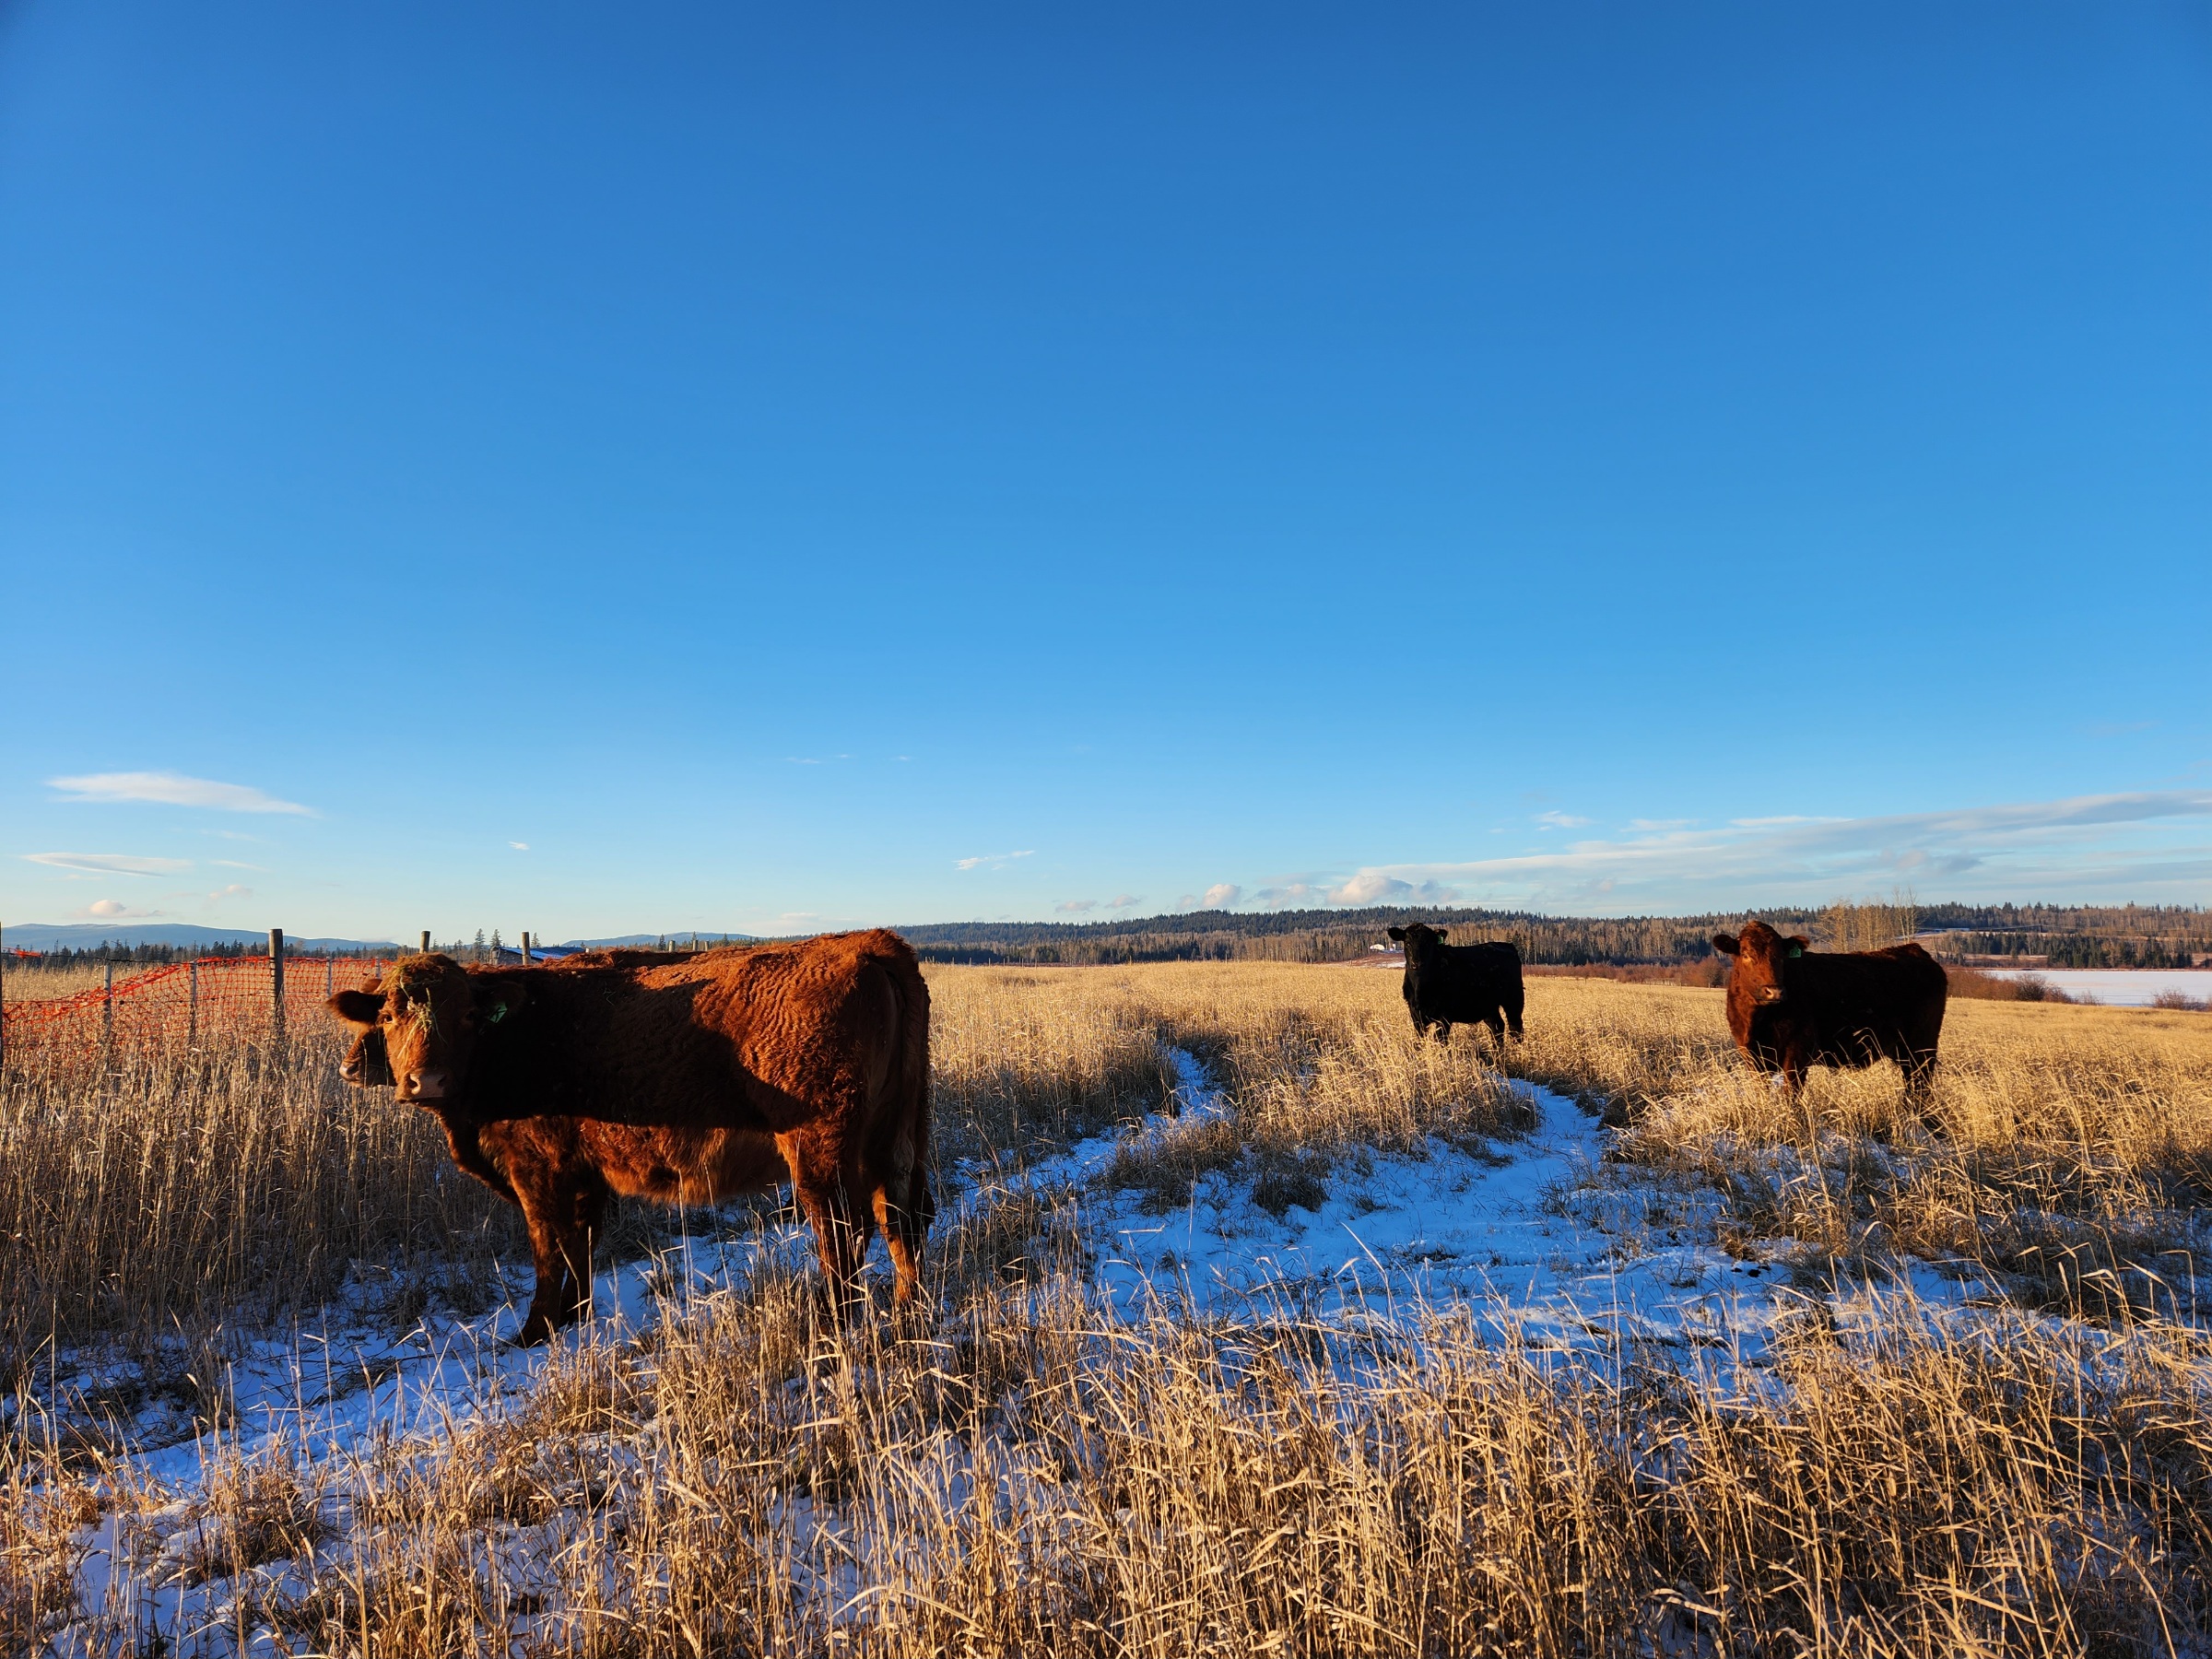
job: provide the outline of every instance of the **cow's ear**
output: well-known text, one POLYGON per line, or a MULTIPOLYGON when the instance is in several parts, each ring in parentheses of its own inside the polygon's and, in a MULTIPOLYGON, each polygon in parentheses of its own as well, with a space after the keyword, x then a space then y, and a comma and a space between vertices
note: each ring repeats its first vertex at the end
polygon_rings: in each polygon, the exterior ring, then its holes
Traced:
POLYGON ((1725 956, 1734 957, 1739 953, 1740 942, 1735 935, 1728 934, 1717 934, 1711 938, 1713 948, 1719 953, 1725 956))
POLYGON ((1803 935, 1789 935, 1786 941, 1789 947, 1788 956, 1792 958, 1802 957, 1810 947, 1811 943, 1809 937, 1803 935))
POLYGON ((1443 928, 1436 928, 1432 930, 1438 941, 1442 942, 1448 938, 1448 930, 1443 928))
POLYGON ((1394 941, 1403 942, 1406 936, 1405 928, 1397 925, 1392 925, 1387 928, 1387 936, 1394 941))
POLYGON ((359 990, 347 990, 336 993, 328 999, 325 1006, 343 1022, 359 1031, 376 1029, 385 1002, 384 993, 359 990))
POLYGON ((497 1024, 522 1008, 527 1001, 528 992, 518 979, 501 978, 478 978, 472 988, 474 1006, 478 1018, 486 1024, 497 1024))

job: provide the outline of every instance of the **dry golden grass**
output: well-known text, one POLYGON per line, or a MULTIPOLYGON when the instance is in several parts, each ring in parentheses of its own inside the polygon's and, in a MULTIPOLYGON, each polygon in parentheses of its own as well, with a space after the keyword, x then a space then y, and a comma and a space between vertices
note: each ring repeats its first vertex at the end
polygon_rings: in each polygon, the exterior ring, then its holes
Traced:
MULTIPOLYGON (((454 1171, 437 1124, 385 1092, 348 1089, 335 1076, 343 1046, 335 1030, 301 1033, 280 1050, 244 1044, 159 1056, 121 1053, 108 1069, 79 1064, 12 1066, 0 1082, 0 1378, 35 1377, 56 1347, 108 1338, 146 1362, 141 1384, 163 1386, 190 1373, 194 1407, 211 1407, 222 1335, 318 1307, 354 1275, 381 1284, 385 1314, 405 1327, 434 1291, 460 1306, 481 1305, 492 1256, 524 1251, 519 1231, 488 1191, 454 1171)), ((128 1410, 135 1386, 113 1404, 128 1410)))
POLYGON ((824 1335, 804 1282, 785 1278, 698 1306, 648 1347, 594 1342, 556 1357, 533 1397, 514 1415, 452 1430, 436 1450, 392 1444, 340 1465, 273 1458, 218 1467, 188 1548, 147 1537, 138 1587, 250 1574, 271 1548, 289 1551, 299 1582, 231 1615, 278 1632, 299 1653, 371 1655, 836 1653, 993 1655, 1787 1653, 1972 1655, 2189 1653, 2206 1631, 2212 1462, 2203 1344, 2172 1329, 2140 1329, 2096 1353, 2031 1326, 1971 1343, 1937 1338, 1909 1307, 1878 1341, 1845 1346, 1809 1324, 1754 1399, 1610 1355, 1561 1358, 1486 1341, 1470 1317, 1446 1310, 1383 1342, 1292 1321, 1209 1325, 1165 1315, 1113 1324, 1070 1282, 997 1295, 973 1285, 924 1336, 824 1335), (351 1520, 343 1540, 318 1538, 314 1517, 335 1507, 351 1520))
POLYGON ((1863 1072, 1816 1071, 1799 1107, 1743 1064, 1727 1039, 1717 992, 1549 980, 1532 989, 1528 1043, 1513 1068, 1569 1091, 1615 1102, 1625 1124, 1617 1150, 1629 1163, 1676 1171, 1723 1189, 1741 1233, 1793 1235, 1831 1259, 1902 1255, 1965 1263, 2030 1301, 2105 1318, 2135 1309, 2183 1312, 2197 1300, 2194 1263, 2212 1185, 2212 1024, 2195 1014, 1960 1001, 1947 1010, 1932 1121, 1925 1127, 1903 1109, 1900 1074, 1888 1064, 1863 1072))
MULTIPOLYGON (((1895 1069, 1816 1076, 1801 1110, 1747 1071, 1726 1037, 1717 992, 1555 979, 1532 982, 1525 1041, 1508 1069, 1618 1110, 1618 1148, 1642 1169, 1717 1187, 1743 1237, 1786 1234, 1841 1260, 1904 1252, 1965 1257, 2030 1300, 2101 1324, 1992 1312, 1945 1318, 1905 1296, 1871 1327, 1836 1332, 1817 1300, 1747 1393, 1620 1352, 1541 1352, 1500 1345, 1465 1310, 1441 1309, 1415 1328, 1353 1335, 1286 1312, 1272 1320, 1113 1317, 1088 1288, 1079 1194, 997 1185, 947 1218, 931 1245, 934 1312, 839 1335, 819 1325, 807 1274, 762 1273, 743 1290, 701 1298, 645 1340, 599 1331, 557 1357, 522 1404, 436 1444, 387 1444, 349 1462, 303 1458, 295 1447, 219 1464, 193 1502, 202 1530, 190 1549, 147 1534, 131 1581, 261 1585, 229 1606, 240 1630, 265 1624, 299 1653, 598 1654, 2191 1653, 2212 1644, 2212 1348, 2137 1271, 2177 1240, 2194 1238, 2212 1128, 2212 1027, 2202 1016, 2000 1004, 1953 1005, 1932 1134, 1900 1115, 1895 1069), (288 1591, 256 1564, 295 1563, 288 1591)), ((1175 1080, 1164 1043, 1206 1058, 1232 1108, 1212 1125, 1169 1123, 1128 1137, 1112 1179, 1172 1187, 1180 1166, 1319 1181, 1361 1149, 1508 1139, 1522 1126, 1512 1100, 1463 1031, 1447 1050, 1415 1042, 1394 974, 1363 970, 1224 964, 1098 970, 932 970, 939 1154, 1010 1168, 1156 1107, 1175 1080)), ((182 1118, 203 1137, 177 1171, 206 1168, 237 1147, 323 1146, 323 1208, 279 1209, 295 1230, 326 1227, 325 1255, 390 1261, 394 1236, 351 1234, 338 1195, 399 1175, 378 1213, 417 1240, 440 1225, 406 1118, 371 1133, 380 1097, 330 1093, 331 1053, 302 1051, 276 1088, 241 1060, 221 1088, 175 1078, 38 1104, 76 1133, 95 1133, 83 1178, 68 1177, 68 1135, 33 1122, 28 1096, 5 1122, 33 1150, 34 1173, 0 1172, 7 1226, 50 1226, 129 1277, 201 1248, 161 1226, 217 1228, 216 1277, 233 1290, 285 1234, 249 1220, 289 1199, 250 1178, 216 1188, 216 1221, 149 1222, 189 1190, 178 1172, 131 1187, 135 1211, 165 1240, 140 1257, 122 1218, 75 1222, 35 1173, 79 1180, 79 1198, 123 1184, 124 1163, 169 1171, 159 1132, 182 1118)), ((99 1504, 170 1513, 112 1473, 100 1494, 19 1411, 0 1455, 0 1644, 27 1648, 74 1614, 64 1570, 75 1528, 99 1504)))
MULTIPOLYGON (((43 964, 30 968, 9 962, 0 973, 0 993, 10 1006, 22 1002, 65 997, 101 988, 105 982, 105 966, 100 961, 77 959, 50 967, 43 964)), ((132 979, 164 965, 118 961, 114 965, 114 982, 119 988, 132 979)))
POLYGON ((1134 975, 1114 971, 932 967, 927 971, 932 1005, 931 1038, 935 1135, 939 1160, 1027 1159, 1039 1150, 1156 1110, 1176 1079, 1154 1018, 1134 987, 1134 975))

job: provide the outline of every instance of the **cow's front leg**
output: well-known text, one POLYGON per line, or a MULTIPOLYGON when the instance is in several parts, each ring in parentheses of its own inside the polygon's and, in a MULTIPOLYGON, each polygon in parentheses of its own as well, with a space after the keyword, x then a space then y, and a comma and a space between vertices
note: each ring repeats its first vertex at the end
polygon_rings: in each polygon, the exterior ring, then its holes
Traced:
POLYGON ((528 1312, 513 1341, 521 1347, 540 1344, 574 1320, 590 1297, 592 1246, 602 1223, 608 1192, 594 1171, 523 1160, 514 1168, 516 1190, 531 1241, 535 1276, 534 1291, 528 1312))
POLYGON ((1450 1021, 1439 1018, 1430 1025, 1430 1033, 1438 1042, 1446 1044, 1450 1041, 1453 1027, 1450 1021))
POLYGON ((1908 1053, 1901 1065, 1904 1075, 1904 1105, 1923 1128, 1942 1132, 1930 1114, 1931 1094, 1937 1056, 1930 1053, 1908 1053))
POLYGON ((512 1340, 517 1346, 529 1347, 546 1342, 567 1319, 573 1300, 565 1285, 566 1253, 556 1218, 532 1190, 525 1186, 519 1194, 531 1242, 535 1277, 533 1298, 524 1319, 512 1340))

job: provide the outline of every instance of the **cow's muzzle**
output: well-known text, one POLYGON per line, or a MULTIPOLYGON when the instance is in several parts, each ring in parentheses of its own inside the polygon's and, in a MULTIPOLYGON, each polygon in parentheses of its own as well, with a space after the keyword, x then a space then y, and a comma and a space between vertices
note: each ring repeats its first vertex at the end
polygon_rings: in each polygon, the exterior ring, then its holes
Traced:
POLYGON ((434 1069, 425 1069, 408 1073, 398 1091, 402 1099, 422 1101, 444 1100, 449 1091, 449 1077, 445 1071, 434 1069))
POLYGON ((1761 989, 1759 994, 1759 1001, 1763 1006, 1771 1006, 1783 1002, 1786 998, 1786 991, 1779 986, 1769 986, 1761 989))

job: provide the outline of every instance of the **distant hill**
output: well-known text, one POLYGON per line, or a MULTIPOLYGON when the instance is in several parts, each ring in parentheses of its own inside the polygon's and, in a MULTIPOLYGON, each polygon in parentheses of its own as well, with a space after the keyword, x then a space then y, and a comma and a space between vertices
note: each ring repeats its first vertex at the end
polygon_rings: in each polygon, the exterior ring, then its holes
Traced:
POLYGON ((615 936, 564 941, 559 948, 586 949, 626 947, 653 947, 665 939, 672 946, 688 946, 694 941, 700 945, 750 943, 757 942, 757 936, 735 933, 684 929, 660 933, 641 933, 615 936))
MULTIPOLYGON (((179 948, 209 947, 230 945, 265 943, 266 929, 218 928, 182 924, 8 924, 0 938, 6 947, 44 951, 58 949, 81 950, 106 945, 124 947, 153 946, 179 948)), ((330 938, 294 938, 288 935, 287 947, 306 951, 394 952, 399 948, 394 942, 330 938)))

